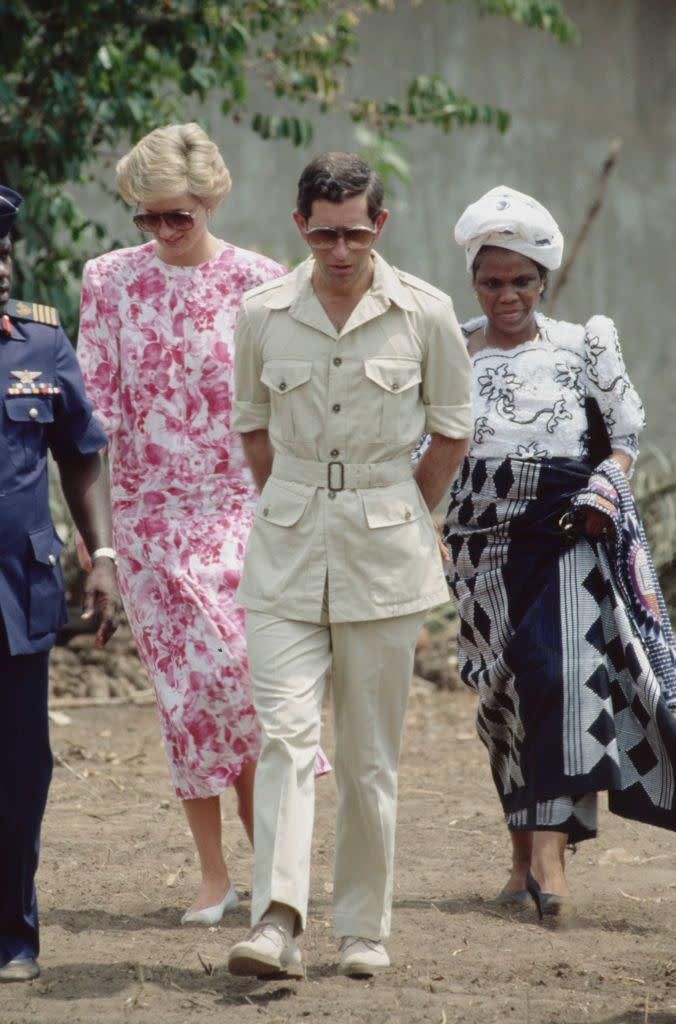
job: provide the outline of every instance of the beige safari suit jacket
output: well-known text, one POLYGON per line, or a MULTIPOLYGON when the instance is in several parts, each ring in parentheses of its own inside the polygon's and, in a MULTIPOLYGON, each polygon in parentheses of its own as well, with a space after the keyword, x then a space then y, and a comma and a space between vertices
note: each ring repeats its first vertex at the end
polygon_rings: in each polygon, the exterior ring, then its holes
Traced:
POLYGON ((410 454, 424 430, 460 440, 472 434, 471 368, 450 298, 429 284, 393 268, 375 253, 374 281, 340 332, 335 329, 311 287, 312 256, 288 275, 246 292, 236 328, 234 430, 244 433, 266 428, 275 452, 272 474, 263 489, 247 547, 238 598, 243 607, 284 618, 319 623, 327 584, 329 621, 336 623, 380 619, 419 612, 449 599, 430 513, 412 476, 410 454), (342 467, 328 464, 377 464, 374 478, 352 477, 341 490, 342 467), (293 466, 318 471, 322 480, 307 483, 307 473, 294 473, 293 466))

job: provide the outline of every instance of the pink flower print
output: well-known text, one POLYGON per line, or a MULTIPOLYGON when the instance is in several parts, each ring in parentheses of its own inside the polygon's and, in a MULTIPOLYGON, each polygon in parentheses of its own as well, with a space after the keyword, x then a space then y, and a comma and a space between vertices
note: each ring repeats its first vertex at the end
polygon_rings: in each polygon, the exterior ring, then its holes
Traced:
POLYGON ((157 694, 161 726, 175 792, 182 799, 216 795, 236 779, 244 762, 257 758, 261 736, 252 705, 244 636, 244 614, 234 601, 246 539, 257 497, 239 439, 230 429, 234 326, 243 291, 282 274, 284 269, 265 258, 225 244, 218 256, 194 273, 178 273, 157 261, 151 243, 100 257, 84 272, 80 346, 87 388, 96 409, 105 410, 117 382, 118 423, 111 446, 115 541, 120 557, 119 576, 129 619, 140 653, 157 694))
POLYGON ((167 458, 167 453, 165 448, 157 444, 151 442, 144 445, 143 452, 147 461, 150 466, 160 466, 167 458))
MULTIPOLYGON (((216 725, 212 716, 204 709, 191 716, 187 716, 185 722, 188 731, 198 748, 203 746, 210 742, 215 737, 216 731, 216 725)), ((191 689, 193 684, 191 679, 191 689)))
POLYGON ((129 295, 137 298, 143 302, 147 302, 164 294, 166 290, 166 284, 164 276, 160 268, 154 268, 147 271, 144 275, 137 278, 130 283, 128 291, 129 295))
POLYGON ((211 415, 230 413, 231 409, 231 391, 229 382, 223 379, 215 381, 208 386, 205 385, 203 393, 211 415))
POLYGON ((218 362, 227 365, 232 365, 232 356, 231 351, 228 345, 221 341, 217 341, 213 347, 212 351, 213 355, 218 362))

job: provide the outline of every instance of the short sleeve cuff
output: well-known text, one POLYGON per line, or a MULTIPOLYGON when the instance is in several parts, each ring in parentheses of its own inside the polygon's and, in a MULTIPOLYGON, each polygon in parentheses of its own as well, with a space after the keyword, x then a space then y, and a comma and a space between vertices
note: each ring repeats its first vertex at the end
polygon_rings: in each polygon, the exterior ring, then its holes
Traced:
POLYGON ((632 461, 626 472, 627 479, 632 478, 639 451, 638 440, 637 435, 626 435, 626 436, 610 438, 610 444, 612 449, 616 449, 622 451, 630 457, 632 461))
POLYGON ((471 403, 461 404, 462 405, 444 406, 437 406, 431 405, 425 406, 426 416, 426 432, 431 433, 436 433, 452 439, 463 439, 471 437, 474 427, 474 417, 471 403))
POLYGON ((245 433, 268 428, 270 419, 270 403, 248 403, 235 401, 233 405, 231 424, 232 429, 241 433, 245 433))
POLYGON ((53 455, 57 462, 69 457, 75 451, 83 456, 87 456, 96 454, 108 446, 108 437, 92 414, 88 419, 84 412, 80 415, 67 422, 67 430, 56 435, 51 446, 53 455))

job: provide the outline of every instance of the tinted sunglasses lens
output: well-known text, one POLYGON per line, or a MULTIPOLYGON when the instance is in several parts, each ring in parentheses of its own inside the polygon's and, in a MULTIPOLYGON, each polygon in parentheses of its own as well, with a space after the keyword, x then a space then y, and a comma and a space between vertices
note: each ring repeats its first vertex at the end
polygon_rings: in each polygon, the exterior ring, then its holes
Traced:
POLYGON ((188 212, 176 211, 171 211, 164 213, 142 213, 136 214, 133 218, 134 224, 142 231, 154 232, 158 230, 163 222, 172 230, 181 231, 189 230, 194 225, 194 215, 188 212))
POLYGON ((356 228, 346 230, 345 234, 346 244, 349 249, 363 249, 369 247, 372 243, 374 239, 374 232, 365 228, 356 228))
POLYGON ((171 211, 163 214, 163 218, 168 227, 173 230, 184 231, 188 230, 193 226, 194 218, 192 214, 187 212, 171 211))
POLYGON ((317 228, 305 233, 308 242, 311 247, 319 249, 330 249, 336 246, 340 234, 336 230, 328 228, 317 228))
POLYGON ((161 221, 160 215, 156 214, 140 213, 142 214, 136 214, 133 218, 133 222, 137 228, 143 231, 154 231, 159 228, 161 221))

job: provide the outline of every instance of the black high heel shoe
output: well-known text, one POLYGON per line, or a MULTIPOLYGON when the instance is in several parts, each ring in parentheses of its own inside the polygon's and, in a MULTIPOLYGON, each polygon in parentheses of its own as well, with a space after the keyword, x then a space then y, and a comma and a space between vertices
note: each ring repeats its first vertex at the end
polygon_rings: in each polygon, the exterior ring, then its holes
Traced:
POLYGON ((565 898, 557 894, 547 892, 543 892, 539 884, 529 870, 526 877, 526 889, 534 901, 538 912, 539 918, 542 921, 545 915, 558 918, 562 916, 567 906, 568 902, 565 898))

